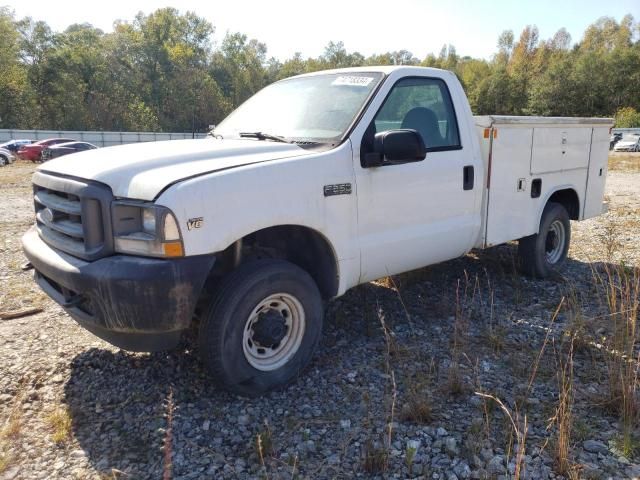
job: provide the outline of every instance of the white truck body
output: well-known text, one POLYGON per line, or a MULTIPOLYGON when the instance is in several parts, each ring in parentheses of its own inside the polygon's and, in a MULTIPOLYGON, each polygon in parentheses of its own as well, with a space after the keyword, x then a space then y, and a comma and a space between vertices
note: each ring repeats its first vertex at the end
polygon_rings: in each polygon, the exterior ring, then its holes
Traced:
POLYGON ((607 165, 610 119, 593 119, 491 116, 473 117, 462 87, 451 72, 436 69, 405 67, 362 67, 347 72, 384 71, 388 76, 347 142, 329 151, 315 152, 293 145, 245 140, 185 140, 118 146, 49 162, 41 170, 95 180, 110 186, 116 197, 152 201, 170 208, 176 214, 179 226, 186 226, 189 218, 203 217, 203 227, 184 235, 185 256, 223 251, 237 240, 253 232, 276 225, 300 225, 317 231, 329 241, 338 260, 339 283, 338 296, 357 284, 461 256, 473 248, 485 248, 536 233, 545 203, 555 191, 571 188, 577 193, 580 203, 579 221, 601 214, 607 165), (385 168, 364 169, 360 166, 359 145, 365 129, 397 79, 413 75, 444 79, 449 86, 462 138, 461 150, 429 153, 424 161, 385 168), (323 185, 352 183, 354 194, 323 198, 323 185), (463 165, 474 165, 476 188, 466 192, 461 189, 463 165), (530 197, 530 186, 534 178, 542 178, 542 192, 536 200, 530 197), (484 130, 490 129, 490 137, 485 139, 484 130))
MULTIPOLYGON (((536 244, 542 258, 557 249, 558 238, 567 241, 556 258, 564 258, 569 241, 568 218, 582 220, 602 214, 611 119, 473 116, 461 84, 452 72, 421 67, 364 67, 308 74, 295 79, 333 79, 327 88, 375 86, 338 140, 313 149, 300 142, 281 143, 267 137, 241 138, 244 134, 198 140, 186 140, 119 146, 75 154, 42 164, 34 178, 38 226, 23 239, 25 252, 35 266, 40 285, 79 321, 114 344, 134 349, 158 349, 124 340, 131 332, 158 333, 147 323, 142 327, 133 313, 153 309, 158 290, 168 290, 169 303, 163 316, 173 337, 162 346, 172 345, 178 334, 187 327, 205 279, 183 284, 190 259, 203 265, 200 277, 215 263, 231 269, 261 249, 300 266, 312 276, 324 298, 332 298, 361 283, 462 256, 469 251, 528 237, 530 251, 552 205, 560 205, 565 213, 554 220, 555 230, 536 244), (121 226, 114 210, 123 200, 141 208, 159 207, 163 218, 174 217, 172 260, 153 260, 142 255, 139 269, 132 251, 113 249, 113 239, 121 226), (120 307, 108 283, 132 286, 143 282, 145 269, 155 272, 149 282, 163 276, 170 263, 169 279, 175 274, 183 282, 165 283, 120 307), (83 202, 84 191, 92 192, 102 207, 100 222, 83 207, 80 227, 77 216, 58 222, 60 202, 49 203, 51 198, 83 202), (392 145, 392 138, 415 140, 418 157, 396 162, 380 145, 392 145), (79 238, 61 239, 59 232, 80 236, 103 234, 104 245, 85 254, 66 249, 70 244, 85 248, 79 238), (99 306, 100 314, 89 317, 76 309, 81 302, 99 306), (122 262, 134 269, 137 280, 129 283, 122 262), (95 291, 77 293, 86 282, 99 284, 95 291), (102 281, 99 272, 106 268, 114 278, 102 281), (305 243, 289 251, 287 245, 303 238, 305 243), (90 228, 83 224, 88 220, 105 223, 90 228), (414 127, 411 115, 424 119, 414 127)), ((138 243, 154 235, 133 233, 128 239, 138 243)), ((162 256, 162 242, 154 252, 150 257, 162 256)), ((73 210, 66 200, 60 209, 73 210)))

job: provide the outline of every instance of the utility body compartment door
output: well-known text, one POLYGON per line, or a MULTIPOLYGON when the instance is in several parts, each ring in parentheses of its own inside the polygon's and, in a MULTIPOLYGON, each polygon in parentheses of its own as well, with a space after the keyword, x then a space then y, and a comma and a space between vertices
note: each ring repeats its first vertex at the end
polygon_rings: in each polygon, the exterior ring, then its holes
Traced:
POLYGON ((524 127, 503 129, 499 127, 491 130, 490 138, 483 140, 491 142, 490 151, 490 176, 488 184, 488 201, 486 217, 486 233, 485 246, 491 246, 503 243, 534 233, 531 229, 533 225, 531 220, 537 211, 541 198, 532 198, 530 194, 532 176, 530 172, 530 164, 532 151, 533 129, 524 127))
POLYGON ((533 142, 531 156, 531 175, 585 168, 589 165, 589 154, 592 128, 535 127, 533 131, 533 142))
POLYGON ((592 140, 589 165, 584 207, 582 214, 583 219, 585 219, 600 215, 603 211, 603 202, 608 163, 609 136, 609 132, 607 128, 593 128, 592 140))

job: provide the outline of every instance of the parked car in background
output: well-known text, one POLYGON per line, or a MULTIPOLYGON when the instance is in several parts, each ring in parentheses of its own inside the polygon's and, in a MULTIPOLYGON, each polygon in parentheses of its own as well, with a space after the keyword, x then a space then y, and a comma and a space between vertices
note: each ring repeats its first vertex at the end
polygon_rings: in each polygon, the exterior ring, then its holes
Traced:
POLYGON ((69 154, 99 148, 91 143, 85 142, 75 141, 72 142, 56 144, 46 148, 42 151, 41 160, 44 161, 63 156, 69 154))
POLYGON ((611 137, 610 138, 610 145, 609 150, 612 150, 616 144, 622 137, 622 133, 612 133, 611 137))
POLYGON ((636 133, 622 135, 624 136, 616 143, 613 149, 617 152, 625 151, 628 152, 640 152, 640 134, 636 133))
POLYGON ((35 162, 41 161, 41 155, 43 150, 48 147, 56 144, 72 142, 76 140, 65 138, 49 138, 51 139, 46 139, 30 144, 22 146, 18 151, 18 155, 21 159, 28 160, 35 162))
POLYGON ((8 150, 15 154, 22 146, 31 144, 34 140, 22 139, 13 139, 1 144, 0 143, 0 147, 8 150))
POLYGON ((0 166, 4 166, 14 162, 15 158, 12 152, 9 150, 5 148, 0 147, 0 166))

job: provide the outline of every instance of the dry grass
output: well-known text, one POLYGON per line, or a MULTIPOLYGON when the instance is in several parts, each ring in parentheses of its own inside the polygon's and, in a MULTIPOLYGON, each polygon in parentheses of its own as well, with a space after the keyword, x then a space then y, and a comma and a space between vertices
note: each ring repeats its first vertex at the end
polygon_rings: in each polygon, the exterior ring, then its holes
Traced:
POLYGON ((52 440, 57 444, 62 444, 69 440, 71 436, 72 426, 72 418, 68 408, 60 406, 55 409, 47 418, 47 422, 50 428, 52 440))
POLYGON ((640 172, 640 154, 628 153, 618 153, 610 152, 608 166, 608 170, 613 171, 632 173, 636 173, 640 172))
POLYGON ((464 285, 459 279, 456 285, 455 298, 455 306, 453 330, 450 343, 451 345, 451 359, 446 370, 446 378, 443 387, 445 392, 451 395, 459 395, 465 392, 465 386, 461 372, 461 360, 465 354, 463 351, 468 344, 469 326, 469 320, 475 310, 478 281, 477 276, 475 283, 471 282, 466 271, 464 273, 464 285))
POLYGON ((12 465, 13 455, 11 451, 12 446, 18 441, 21 435, 23 426, 22 408, 22 404, 25 393, 25 383, 22 382, 13 400, 13 405, 5 422, 0 428, 0 474, 12 465))
POLYGON ((387 447, 378 443, 369 438, 365 442, 363 450, 362 467, 363 471, 369 474, 380 474, 387 471, 389 462, 389 452, 387 447))
POLYGON ((29 308, 41 307, 48 301, 46 296, 41 290, 37 290, 30 276, 28 277, 29 283, 18 281, 12 282, 11 290, 0 293, 0 312, 7 313, 14 312, 29 308))
POLYGON ((7 425, 2 430, 0 433, 0 475, 12 464, 12 456, 10 452, 11 443, 13 438, 17 437, 20 431, 20 423, 19 421, 15 423, 10 419, 7 425))
POLYGON ((3 186, 18 186, 27 188, 31 187, 25 187, 25 183, 29 183, 24 181, 34 172, 38 165, 30 161, 16 160, 17 161, 8 167, 2 167, 3 186))
POLYGON ((605 260, 610 263, 613 262, 615 256, 621 248, 622 244, 620 240, 621 234, 618 215, 614 216, 616 217, 610 216, 605 217, 604 223, 601 232, 597 235, 605 251, 605 260))
POLYGON ((550 423, 555 426, 556 432, 556 436, 554 457, 556 470, 558 474, 572 478, 576 470, 575 466, 572 462, 570 457, 571 437, 572 433, 573 417, 574 386, 573 379, 573 339, 571 339, 568 352, 565 358, 560 358, 557 375, 558 385, 558 403, 555 414, 551 419, 550 423))
POLYGON ((0 474, 1 474, 6 470, 8 469, 12 462, 12 459, 10 454, 7 449, 0 446, 0 474))
POLYGON ((163 480, 169 480, 172 478, 173 466, 172 459, 173 461, 173 418, 174 410, 173 389, 171 386, 167 395, 166 408, 167 430, 166 428, 163 444, 163 480))
POLYGON ((12 412, 7 423, 2 430, 0 437, 6 439, 17 438, 20 433, 22 426, 22 420, 20 414, 16 414, 12 412))
MULTIPOLYGON (((392 366, 392 355, 395 348, 392 338, 392 333, 387 324, 382 310, 378 308, 378 317, 384 337, 385 345, 384 361, 385 371, 389 378, 389 411, 386 424, 381 441, 376 441, 370 436, 363 444, 361 466, 362 470, 370 474, 381 474, 387 471, 389 467, 389 459, 393 436, 393 425, 396 413, 397 394, 397 388, 395 372, 392 366)), ((370 403, 368 405, 370 409, 370 403)))
POLYGON ((13 208, 17 199, 27 199, 33 196, 29 180, 35 168, 32 163, 17 162, 14 164, 0 169, 3 195, 3 209, 0 213, 0 276, 5 276, 11 288, 3 288, 0 292, 0 312, 14 311, 29 307, 42 306, 47 296, 33 283, 30 272, 22 273, 21 266, 27 260, 21 255, 11 254, 20 250, 19 241, 20 237, 34 221, 31 205, 29 211, 13 208))
POLYGON ((521 478, 524 466, 524 459, 526 447, 528 428, 527 414, 522 415, 517 411, 512 411, 496 396, 479 392, 475 394, 484 399, 494 401, 505 415, 512 430, 511 432, 515 437, 515 448, 513 448, 512 442, 508 445, 507 452, 507 457, 511 457, 511 452, 515 449, 515 470, 513 474, 513 479, 518 480, 521 478))
POLYGON ((272 456, 274 452, 273 435, 271 430, 267 421, 265 419, 264 425, 264 429, 256 434, 256 444, 255 442, 256 451, 260 460, 261 465, 265 468, 265 458, 272 456))
MULTIPOLYGON (((482 406, 484 422, 487 438, 490 438, 490 426, 494 411, 497 407, 502 411, 506 420, 507 441, 506 452, 508 460, 514 454, 513 459, 515 466, 512 478, 519 480, 523 474, 524 464, 524 457, 526 452, 528 428, 528 420, 526 409, 522 409, 523 402, 516 402, 513 409, 508 408, 496 395, 482 392, 482 388, 478 379, 478 391, 474 392, 483 400, 482 406)), ((552 328, 565 301, 564 296, 553 313, 543 342, 536 356, 533 360, 533 364, 529 363, 529 369, 528 382, 525 389, 521 396, 526 399, 530 395, 536 378, 540 370, 540 365, 546 349, 552 338, 552 328)), ((482 426, 479 422, 476 428, 478 434, 482 426)), ((522 372, 525 377, 526 373, 522 372)))
POLYGON ((637 393, 638 381, 638 371, 640 360, 638 356, 638 338, 637 319, 640 306, 640 271, 636 268, 629 268, 623 265, 613 266, 605 265, 602 272, 594 270, 594 278, 607 307, 611 333, 605 341, 604 353, 607 370, 608 397, 604 403, 607 408, 620 416, 622 427, 621 449, 625 455, 630 455, 634 449, 633 433, 638 424, 640 409, 637 393))
POLYGON ((400 413, 400 419, 405 422, 409 422, 419 424, 428 424, 432 422, 433 418, 433 411, 431 399, 427 393, 411 391, 407 396, 407 400, 400 413))
POLYGON ((406 391, 403 406, 400 411, 400 420, 407 422, 419 424, 428 424, 432 422, 433 418, 433 397, 432 392, 437 382, 437 365, 435 360, 432 356, 431 358, 422 360, 420 370, 409 377, 406 383, 406 391))

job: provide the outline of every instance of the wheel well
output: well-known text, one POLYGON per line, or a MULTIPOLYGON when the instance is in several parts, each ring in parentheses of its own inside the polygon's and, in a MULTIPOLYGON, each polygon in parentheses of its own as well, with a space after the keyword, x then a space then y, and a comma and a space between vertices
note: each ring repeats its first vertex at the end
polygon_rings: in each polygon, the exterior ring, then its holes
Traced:
POLYGON ((577 194, 574 189, 568 188, 570 189, 565 189, 554 192, 548 200, 548 202, 552 202, 560 204, 564 206, 567 211, 571 220, 579 220, 580 210, 580 206, 579 199, 577 194))
POLYGON ((292 225, 284 225, 266 228, 250 234, 237 241, 224 251, 219 266, 223 271, 218 270, 217 274, 223 274, 234 268, 240 263, 259 258, 277 258, 287 260, 308 272, 316 283, 323 298, 328 299, 334 297, 338 291, 338 270, 336 258, 332 247, 325 237, 316 231, 307 227, 292 225))

